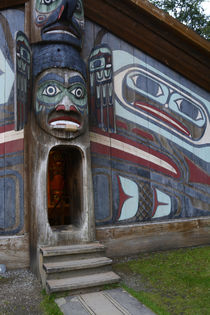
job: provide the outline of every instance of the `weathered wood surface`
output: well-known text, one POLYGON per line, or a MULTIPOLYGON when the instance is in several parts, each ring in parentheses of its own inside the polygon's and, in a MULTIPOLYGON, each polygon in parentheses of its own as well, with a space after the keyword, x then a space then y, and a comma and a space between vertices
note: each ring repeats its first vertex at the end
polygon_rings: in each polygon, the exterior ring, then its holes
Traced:
POLYGON ((85 11, 86 17, 99 24, 117 36, 157 59, 179 73, 207 90, 210 90, 209 77, 209 68, 210 46, 209 42, 205 40, 191 30, 160 10, 156 8, 147 1, 127 0, 84 0, 85 11))
POLYGON ((142 252, 173 249, 177 248, 210 244, 210 217, 204 218, 185 220, 177 220, 172 222, 148 223, 137 225, 118 226, 96 228, 96 236, 97 240, 105 244, 107 248, 107 257, 116 257, 128 255, 135 255, 142 252))
POLYGON ((22 236, 1 237, 0 240, 0 263, 5 264, 7 269, 12 269, 25 268, 29 267, 29 236, 30 235, 26 234, 22 236))

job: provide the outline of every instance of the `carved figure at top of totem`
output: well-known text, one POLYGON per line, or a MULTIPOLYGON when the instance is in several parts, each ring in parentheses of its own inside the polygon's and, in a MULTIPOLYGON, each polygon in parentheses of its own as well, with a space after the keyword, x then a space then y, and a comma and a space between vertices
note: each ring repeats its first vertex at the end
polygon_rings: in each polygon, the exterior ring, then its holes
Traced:
POLYGON ((83 4, 82 0, 32 0, 32 17, 33 21, 31 24, 31 43, 36 43, 42 41, 64 42, 74 46, 79 49, 82 47, 82 40, 84 28, 84 13, 83 4))
POLYGON ((86 130, 88 109, 85 66, 77 51, 70 46, 66 45, 49 45, 47 46, 39 47, 39 46, 34 49, 34 58, 33 71, 35 87, 34 90, 34 109, 37 122, 41 128, 51 135, 58 138, 72 139, 80 135, 86 130))

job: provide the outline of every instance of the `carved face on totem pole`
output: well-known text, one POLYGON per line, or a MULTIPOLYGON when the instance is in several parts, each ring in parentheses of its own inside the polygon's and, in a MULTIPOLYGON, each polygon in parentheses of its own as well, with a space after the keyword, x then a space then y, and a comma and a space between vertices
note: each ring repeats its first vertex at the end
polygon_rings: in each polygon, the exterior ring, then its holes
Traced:
POLYGON ((64 42, 72 45, 78 48, 82 48, 82 37, 84 29, 84 13, 83 4, 82 0, 32 0, 32 15, 33 23, 31 23, 31 42, 36 43, 42 41, 64 42))
POLYGON ((41 128, 51 135, 56 137, 69 139, 77 137, 85 131, 87 123, 88 108, 85 67, 83 62, 80 58, 78 52, 74 50, 69 46, 61 45, 53 45, 50 47, 40 47, 35 51, 35 58, 34 60, 38 62, 44 50, 47 56, 42 59, 43 63, 39 66, 34 62, 35 69, 34 73, 38 72, 35 78, 34 97, 34 108, 37 122, 41 128), (46 53, 46 48, 48 48, 48 53, 46 53), (65 53, 65 48, 67 49, 67 53, 65 53))

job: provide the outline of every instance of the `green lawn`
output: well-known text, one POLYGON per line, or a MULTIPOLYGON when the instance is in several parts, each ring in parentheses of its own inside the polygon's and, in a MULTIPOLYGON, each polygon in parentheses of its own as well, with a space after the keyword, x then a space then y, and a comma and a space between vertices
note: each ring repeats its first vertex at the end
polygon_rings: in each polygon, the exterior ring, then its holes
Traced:
POLYGON ((132 260, 126 263, 119 263, 114 266, 115 271, 119 271, 121 274, 130 275, 135 281, 139 281, 139 289, 132 288, 132 285, 126 285, 122 283, 123 287, 142 302, 153 310, 157 314, 173 314, 206 315, 210 314, 210 245, 205 247, 176 250, 158 253, 144 254, 140 255, 138 259, 132 260))
POLYGON ((48 295, 45 291, 46 290, 42 290, 42 293, 43 299, 41 303, 41 307, 44 313, 44 315, 63 315, 63 314, 57 305, 55 301, 56 297, 57 298, 56 294, 52 294, 48 295))

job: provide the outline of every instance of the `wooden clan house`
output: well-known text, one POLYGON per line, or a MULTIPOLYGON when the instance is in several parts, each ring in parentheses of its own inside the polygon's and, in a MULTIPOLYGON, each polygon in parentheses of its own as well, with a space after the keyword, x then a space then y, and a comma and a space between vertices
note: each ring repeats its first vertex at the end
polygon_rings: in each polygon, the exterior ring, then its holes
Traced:
POLYGON ((75 284, 82 275, 86 286, 97 286, 118 281, 119 277, 111 271, 111 258, 138 254, 142 252, 210 244, 210 89, 209 74, 210 46, 209 42, 145 0, 3 0, 0 4, 0 222, 0 262, 9 269, 29 267, 42 281, 48 292, 79 289, 75 284), (72 280, 71 273, 77 265, 77 280, 72 280))

